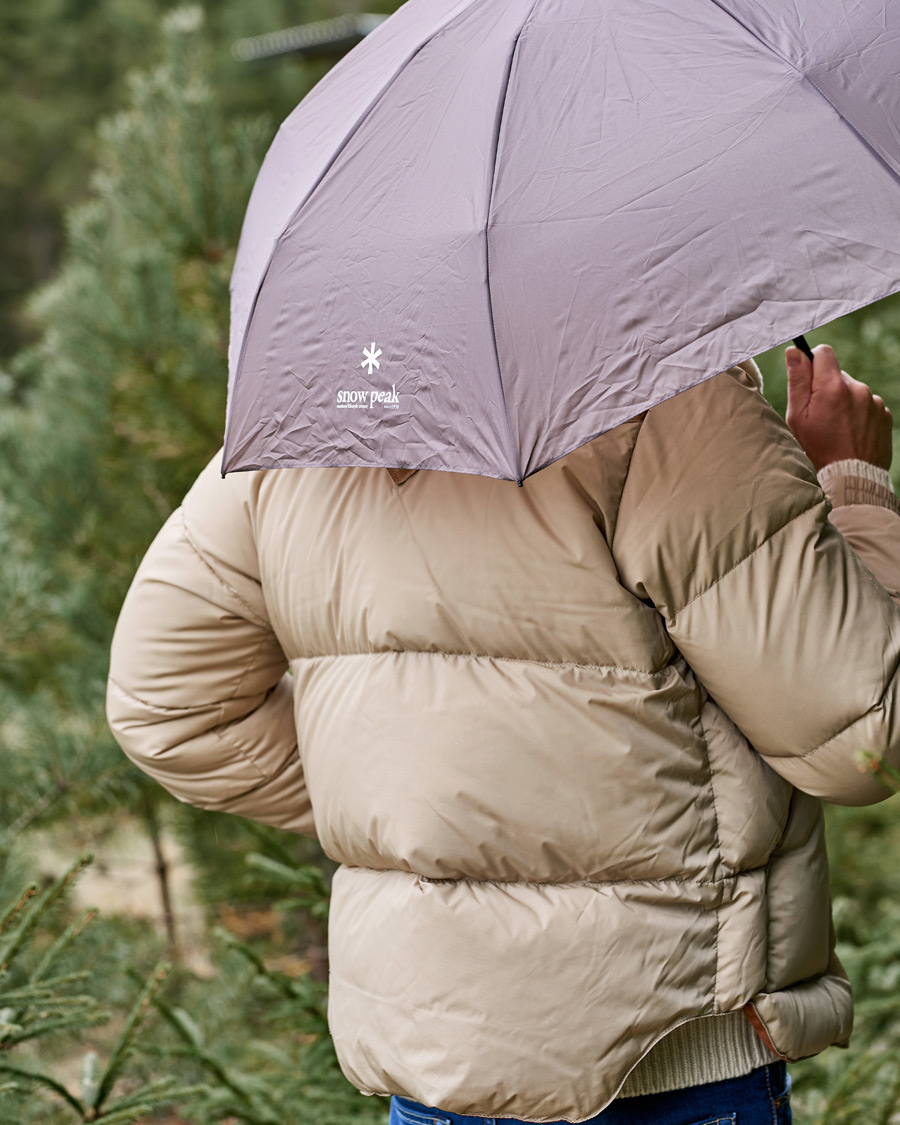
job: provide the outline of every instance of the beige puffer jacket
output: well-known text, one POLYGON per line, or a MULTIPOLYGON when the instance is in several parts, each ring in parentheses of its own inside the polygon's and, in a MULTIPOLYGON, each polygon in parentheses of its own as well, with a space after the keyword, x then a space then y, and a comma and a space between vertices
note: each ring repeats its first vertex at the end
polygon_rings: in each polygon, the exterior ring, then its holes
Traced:
POLYGON ((752 361, 678 395, 517 484, 478 476, 420 471, 399 485, 380 469, 298 469, 220 476, 216 457, 151 546, 125 602, 113 645, 107 713, 127 756, 180 799, 310 835, 337 861, 330 926, 330 1021, 341 1065, 357 1087, 482 1116, 581 1121, 602 1110, 653 1043, 686 1021, 744 1010, 776 1052, 793 1060, 846 1040, 852 1019, 849 987, 834 957, 820 802, 869 803, 888 794, 855 760, 862 747, 899 761, 900 516, 866 495, 832 513, 807 458, 758 390, 752 361))

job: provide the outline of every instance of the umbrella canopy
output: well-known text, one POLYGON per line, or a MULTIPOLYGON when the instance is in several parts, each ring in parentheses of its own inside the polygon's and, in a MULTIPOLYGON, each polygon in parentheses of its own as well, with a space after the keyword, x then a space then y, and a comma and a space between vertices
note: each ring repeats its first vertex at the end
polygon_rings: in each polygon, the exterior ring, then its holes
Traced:
POLYGON ((300 466, 395 466, 468 472, 518 481, 628 418, 758 352, 900 289, 900 5, 876 0, 801 0, 764 6, 749 0, 410 0, 332 69, 284 123, 263 164, 248 207, 233 275, 228 415, 223 470, 300 466))

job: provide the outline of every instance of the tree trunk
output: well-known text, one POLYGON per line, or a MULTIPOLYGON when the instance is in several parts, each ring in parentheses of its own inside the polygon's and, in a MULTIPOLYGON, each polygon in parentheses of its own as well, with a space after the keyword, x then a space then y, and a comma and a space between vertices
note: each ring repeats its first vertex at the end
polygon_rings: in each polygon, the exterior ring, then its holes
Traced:
POLYGON ((169 866, 161 845, 161 831, 155 801, 148 788, 144 786, 142 794, 142 813, 152 845, 156 862, 156 872, 159 884, 160 895, 169 948, 169 956, 177 961, 179 954, 175 917, 170 890, 169 866))

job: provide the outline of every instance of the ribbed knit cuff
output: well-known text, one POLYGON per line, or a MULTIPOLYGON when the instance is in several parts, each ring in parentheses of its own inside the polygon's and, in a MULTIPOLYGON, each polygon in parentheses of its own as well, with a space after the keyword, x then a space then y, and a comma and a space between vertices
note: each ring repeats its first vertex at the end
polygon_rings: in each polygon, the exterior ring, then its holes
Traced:
POLYGON ((847 459, 826 464, 817 474, 819 482, 834 507, 858 504, 865 504, 887 508, 900 515, 900 502, 894 493, 888 471, 865 461, 854 459, 847 459))

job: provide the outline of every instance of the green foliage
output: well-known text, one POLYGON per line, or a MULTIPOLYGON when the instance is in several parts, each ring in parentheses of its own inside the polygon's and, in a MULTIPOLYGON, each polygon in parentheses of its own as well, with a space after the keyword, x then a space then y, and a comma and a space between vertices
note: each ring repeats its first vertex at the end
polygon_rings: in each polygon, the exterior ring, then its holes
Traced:
POLYGON ((50 275, 58 259, 63 239, 61 212, 83 189, 86 167, 92 158, 94 125, 98 114, 109 98, 119 100, 123 75, 136 57, 148 61, 147 48, 159 50, 153 31, 166 0, 5 0, 0 7, 0 237, 4 267, 0 284, 0 355, 8 356, 23 342, 27 332, 19 303, 22 294, 50 275))
MULTIPOLYGON (((98 912, 91 908, 68 920, 54 912, 78 873, 92 860, 84 855, 39 895, 33 883, 0 910, 0 1124, 102 1120, 117 1125, 140 1120, 162 1107, 181 1105, 196 1125, 208 1125, 225 1120, 264 1125, 372 1125, 385 1119, 384 1099, 362 1097, 342 1076, 327 1029, 325 985, 311 978, 308 965, 295 961, 288 972, 274 967, 255 947, 218 927, 215 975, 206 981, 159 961, 148 970, 126 969, 133 985, 110 981, 108 973, 127 975, 121 959, 101 973, 96 966, 98 949, 108 947, 109 932, 96 943, 84 942, 98 912), (80 1064, 77 1090, 61 1073, 74 1056, 80 1064), (100 1006, 98 993, 115 1003, 100 1006), (154 1008, 162 1019, 148 1019, 154 1008), (81 1037, 91 1031, 90 1046, 81 1037)), ((305 888, 312 908, 324 917, 328 890, 316 873, 257 852, 253 867, 274 863, 278 881, 305 888)))
POLYGON ((111 1125, 125 1125, 161 1107, 202 1092, 202 1087, 180 1083, 171 1075, 140 1085, 138 1089, 114 1097, 114 1087, 129 1074, 129 1065, 150 1005, 169 966, 159 964, 142 984, 104 1061, 92 1050, 83 1055, 80 1086, 77 1094, 37 1056, 22 1063, 13 1051, 27 1043, 108 1024, 112 1017, 86 988, 91 974, 87 968, 68 972, 64 963, 85 927, 97 914, 93 909, 85 912, 55 935, 51 911, 91 857, 82 857, 38 896, 32 883, 0 916, 0 1122, 15 1122, 58 1120, 90 1122, 100 1118, 111 1125), (39 937, 49 941, 43 953, 34 950, 39 937))
POLYGON ((867 808, 827 807, 826 814, 838 952, 852 983, 856 1006, 854 1030, 849 1051, 829 1051, 793 1067, 798 1117, 805 1125, 888 1125, 900 1109, 900 1016, 897 999, 900 976, 900 869, 895 861, 900 848, 900 825, 894 800, 867 808))
POLYGON ((149 74, 132 76, 129 108, 103 124, 93 196, 68 215, 69 247, 61 272, 32 301, 33 314, 44 334, 16 360, 15 369, 27 391, 20 403, 8 397, 0 415, 0 491, 4 528, 0 535, 10 562, 0 577, 3 641, 0 736, 12 775, 0 798, 0 822, 13 832, 76 807, 88 813, 136 802, 144 779, 128 765, 105 728, 103 701, 109 642, 124 592, 150 539, 220 443, 226 381, 228 277, 242 214, 268 135, 261 122, 223 123, 205 76, 207 63, 200 34, 201 12, 196 8, 178 10, 165 20, 167 60, 149 74))
POLYGON ((200 1125, 210 1125, 229 1117, 253 1125, 371 1125, 385 1121, 385 1099, 363 1097, 342 1077, 327 1028, 325 987, 304 973, 298 977, 270 968, 251 946, 220 929, 216 932, 222 944, 217 977, 218 1001, 229 996, 249 1017, 239 1037, 232 1019, 223 1027, 214 1010, 204 1004, 205 1017, 197 1018, 187 1005, 174 1006, 159 998, 155 1003, 173 1031, 174 1043, 157 1048, 160 1058, 192 1060, 202 1071, 208 1088, 190 1103, 191 1118, 200 1125))
MULTIPOLYGON (((85 197, 89 170, 97 159, 96 121, 124 102, 126 74, 134 69, 150 67, 160 59, 159 19, 171 6, 171 0, 5 0, 0 7, 0 255, 4 266, 0 279, 0 363, 20 349, 37 328, 26 315, 20 298, 54 273, 64 244, 63 210, 85 197)), ((334 0, 256 0, 251 6, 240 0, 216 0, 207 4, 211 56, 209 69, 227 117, 266 112, 273 126, 291 110, 317 73, 289 57, 260 67, 238 63, 229 52, 234 39, 336 14, 334 0)))

